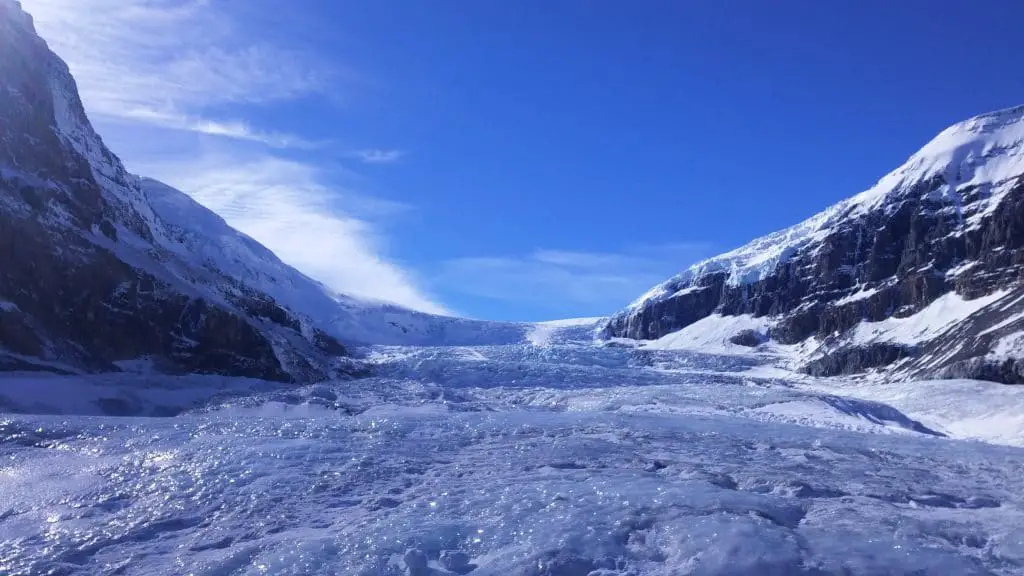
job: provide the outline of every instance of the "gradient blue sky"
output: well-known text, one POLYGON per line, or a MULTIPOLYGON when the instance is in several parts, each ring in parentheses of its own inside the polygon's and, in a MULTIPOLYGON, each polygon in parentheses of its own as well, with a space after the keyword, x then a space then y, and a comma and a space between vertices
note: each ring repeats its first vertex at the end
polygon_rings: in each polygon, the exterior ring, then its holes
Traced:
POLYGON ((869 186, 949 124, 982 112, 1024 103, 1020 34, 1024 3, 1014 0, 967 2, 911 0, 759 1, 699 2, 583 0, 521 0, 517 2, 298 0, 286 4, 271 0, 22 0, 55 50, 69 61, 95 124, 131 170, 155 175, 193 195, 296 266, 339 290, 392 300, 414 307, 495 319, 529 320, 608 314, 691 262, 795 222, 869 186))

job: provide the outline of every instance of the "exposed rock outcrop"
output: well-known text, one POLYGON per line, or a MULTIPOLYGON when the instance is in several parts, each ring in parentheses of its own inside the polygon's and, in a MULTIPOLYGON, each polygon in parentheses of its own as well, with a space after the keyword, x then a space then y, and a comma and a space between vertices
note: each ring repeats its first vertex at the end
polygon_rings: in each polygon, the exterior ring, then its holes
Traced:
POLYGON ((729 341, 734 344, 741 346, 753 348, 765 342, 767 339, 764 335, 751 329, 746 329, 730 337, 729 341))

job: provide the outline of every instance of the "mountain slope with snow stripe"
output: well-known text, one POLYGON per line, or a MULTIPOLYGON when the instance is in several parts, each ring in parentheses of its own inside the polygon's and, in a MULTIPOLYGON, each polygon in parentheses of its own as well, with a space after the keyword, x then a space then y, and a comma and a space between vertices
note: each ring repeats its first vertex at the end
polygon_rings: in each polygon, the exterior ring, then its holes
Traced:
POLYGON ((813 338, 826 345, 828 372, 856 372, 907 359, 938 374, 951 369, 959 375, 1024 382, 1024 369, 1016 369, 1016 358, 1003 358, 1014 364, 995 368, 988 359, 969 362, 963 351, 984 358, 993 344, 988 334, 1017 309, 992 312, 985 307, 997 293, 1016 290, 1024 276, 1024 106, 977 116, 945 129, 898 168, 870 188, 790 228, 757 239, 744 246, 696 264, 646 293, 610 319, 603 331, 604 337, 658 340, 706 318, 744 316, 765 319, 773 342, 789 346, 813 338), (955 297, 970 314, 957 316, 957 321, 971 329, 954 330, 956 324, 920 316, 937 301, 952 302, 955 297), (890 325, 912 326, 916 321, 935 326, 896 338, 878 340, 869 333, 890 325), (961 342, 955 351, 941 341, 943 335, 955 333, 961 342), (942 348, 943 362, 926 362, 922 356, 942 348))
MULTIPOLYGON (((781 264, 806 246, 822 241, 841 221, 875 209, 894 197, 910 193, 917 184, 938 176, 947 182, 954 182, 961 186, 1001 184, 1024 173, 1024 105, 977 116, 948 128, 934 138, 900 167, 882 178, 871 188, 843 201, 789 228, 758 238, 743 246, 694 264, 685 271, 642 295, 628 306, 627 310, 637 309, 659 298, 671 297, 678 291, 672 288, 711 274, 725 271, 730 285, 750 284, 766 278, 781 264)), ((997 204, 1009 188, 1001 187, 984 203, 988 209, 997 204)), ((934 192, 938 199, 956 191, 948 187, 934 192)), ((978 222, 988 212, 984 210, 973 216, 973 222, 978 222)))

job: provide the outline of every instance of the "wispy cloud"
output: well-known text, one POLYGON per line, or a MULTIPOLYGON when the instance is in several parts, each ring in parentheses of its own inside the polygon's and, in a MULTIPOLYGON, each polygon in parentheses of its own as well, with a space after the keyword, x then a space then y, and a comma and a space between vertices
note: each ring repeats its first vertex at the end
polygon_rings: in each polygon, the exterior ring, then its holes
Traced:
MULTIPOLYGON (((285 157, 283 149, 314 149, 328 144, 260 126, 258 112, 303 98, 320 98, 332 105, 347 88, 336 68, 297 46, 277 44, 273 29, 254 27, 244 16, 274 14, 280 5, 272 1, 223 2, 208 0, 22 0, 23 7, 34 16, 40 34, 68 64, 77 81, 88 114, 105 129, 110 129, 129 167, 182 189, 300 270, 339 291, 440 314, 448 311, 418 288, 415 277, 384 255, 386 221, 406 207, 362 194, 339 184, 336 166, 326 173, 311 152, 303 163, 285 157)), ((379 163, 399 159, 400 151, 369 151, 363 161, 379 163)))
POLYGON ((122 119, 141 121, 157 127, 186 131, 215 136, 220 136, 262 144, 272 148, 282 148, 313 149, 321 147, 326 143, 311 141, 294 135, 256 130, 247 122, 239 120, 219 121, 147 109, 123 110, 122 119))
POLYGON ((582 314, 591 315, 608 314, 623 306, 643 292, 711 252, 711 247, 703 243, 682 243, 651 246, 639 246, 619 252, 594 252, 555 250, 539 250, 522 256, 474 257, 454 259, 444 263, 436 280, 444 289, 487 299, 544 306, 554 302, 571 305, 582 314))
POLYGON ((212 155, 208 157, 152 164, 145 172, 189 193, 198 201, 221 215, 230 225, 259 240, 285 261, 340 292, 368 299, 396 302, 417 310, 447 315, 447 310, 415 287, 414 279, 399 266, 383 258, 377 229, 371 221, 350 214, 379 214, 398 207, 350 191, 324 184, 324 175, 308 165, 265 155, 242 157, 212 155))
POLYGON ((53 49, 67 61, 74 74, 91 115, 130 119, 166 127, 264 143, 279 147, 306 142, 302 138, 259 132, 243 122, 209 118, 209 108, 226 104, 255 104, 282 101, 329 90, 333 73, 329 67, 304 53, 254 40, 237 27, 230 16, 211 0, 24 0, 23 5, 35 17, 38 27, 53 49))
POLYGON ((368 164, 389 164, 397 162, 406 155, 406 151, 394 149, 366 149, 353 152, 352 155, 363 163, 368 164))

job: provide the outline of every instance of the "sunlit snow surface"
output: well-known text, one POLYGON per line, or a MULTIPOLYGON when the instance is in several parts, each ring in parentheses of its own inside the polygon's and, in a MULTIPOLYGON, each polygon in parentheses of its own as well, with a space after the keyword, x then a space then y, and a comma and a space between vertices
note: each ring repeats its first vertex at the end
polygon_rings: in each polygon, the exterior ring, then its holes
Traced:
POLYGON ((377 377, 329 385, 255 390, 173 418, 135 418, 0 415, 0 574, 330 575, 427 574, 606 576, 632 574, 1021 574, 1024 570, 1024 449, 950 439, 888 405, 836 396, 753 375, 752 359, 555 343, 471 348, 379 349, 377 377))

